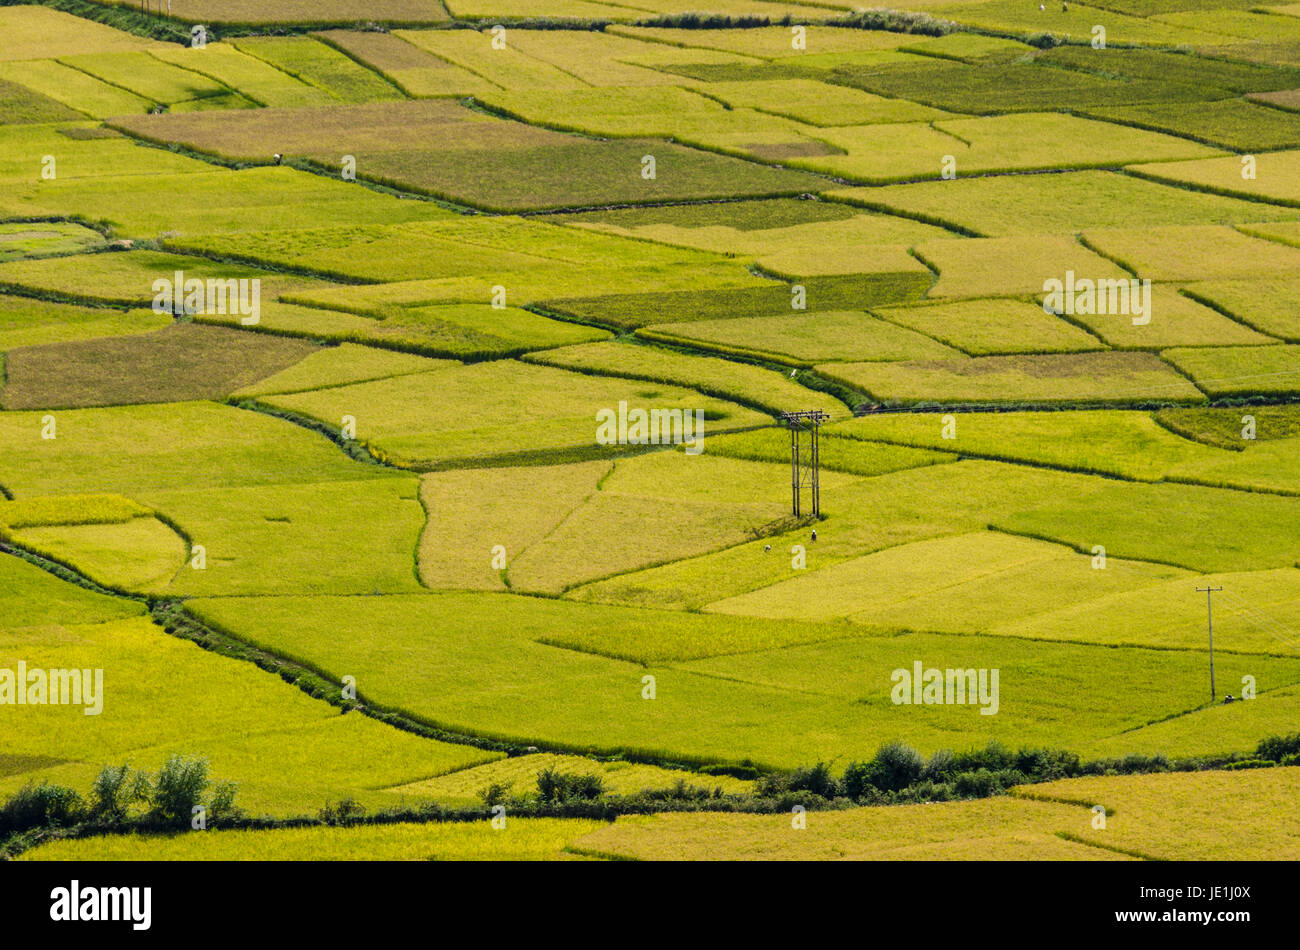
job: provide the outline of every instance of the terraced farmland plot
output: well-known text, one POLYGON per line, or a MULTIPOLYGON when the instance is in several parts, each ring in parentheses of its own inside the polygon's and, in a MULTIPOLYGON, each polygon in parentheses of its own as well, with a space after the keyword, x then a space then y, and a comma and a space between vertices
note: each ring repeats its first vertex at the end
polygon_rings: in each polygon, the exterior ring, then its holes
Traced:
POLYGON ((1105 474, 1138 481, 1180 480, 1255 490, 1293 492, 1300 488, 1294 469, 1280 460, 1294 445, 1294 437, 1300 434, 1292 411, 1262 407, 1255 409, 1169 409, 1154 413, 1087 410, 1058 412, 1050 414, 1013 412, 963 414, 951 428, 940 415, 924 413, 871 415, 828 428, 827 434, 939 451, 957 451, 965 455, 1105 474), (1254 439, 1246 439, 1245 414, 1255 421, 1254 439))
POLYGON ((203 100, 212 100, 213 107, 224 107, 237 103, 238 97, 233 100, 225 100, 232 94, 229 87, 200 73, 172 65, 143 52, 127 52, 66 57, 60 61, 66 65, 96 77, 110 84, 124 88, 150 102, 174 106, 180 103, 192 103, 199 109, 203 100))
POLYGON ((789 27, 774 26, 745 29, 702 30, 628 26, 610 27, 615 34, 667 45, 708 49, 766 59, 784 59, 797 60, 805 57, 897 49, 910 39, 904 34, 828 26, 812 26, 807 30, 805 48, 795 48, 789 27))
POLYGON ((1293 274, 1300 265, 1300 249, 1251 237, 1229 227, 1197 226, 1133 229, 1093 230, 1083 232, 1082 237, 1087 244, 1139 277, 1155 280, 1191 280, 1242 277, 1249 275, 1269 276, 1293 274))
POLYGON ((699 205, 607 211, 561 216, 558 220, 581 228, 641 238, 655 242, 754 258, 759 267, 770 273, 785 271, 809 275, 849 274, 885 270, 901 273, 922 271, 916 260, 908 259, 903 248, 914 243, 949 236, 947 231, 907 218, 890 215, 859 212, 837 203, 775 199, 767 201, 714 203, 699 205))
MULTIPOLYGON (((9 795, 29 781, 51 780, 87 789, 102 765, 129 761, 136 767, 154 771, 170 753, 207 755, 217 776, 239 782, 241 804, 262 814, 297 815, 319 807, 330 796, 351 793, 372 801, 367 787, 380 774, 399 782, 488 761, 492 756, 473 748, 443 744, 405 734, 363 717, 338 718, 329 707, 232 659, 214 656, 169 636, 144 618, 74 622, 70 614, 62 611, 44 622, 63 621, 62 636, 50 636, 51 627, 6 628, 0 632, 0 652, 9 664, 22 657, 35 667, 103 669, 102 714, 88 718, 78 707, 34 706, 19 716, 8 710, 6 730, 10 751, 19 759, 31 757, 33 765, 0 778, 0 787, 9 795), (294 749, 313 745, 331 751, 324 771, 294 749)), ((37 589, 27 586, 15 590, 29 596, 37 589)))
POLYGON ((747 353, 810 367, 821 361, 859 360, 886 361, 940 359, 957 355, 954 351, 925 336, 861 312, 831 311, 820 313, 704 320, 654 325, 637 331, 644 338, 675 343, 690 343, 723 353, 747 353))
POLYGON ((379 861, 554 861, 568 857, 568 847, 601 826, 597 821, 578 819, 521 819, 510 820, 510 834, 500 835, 489 823, 397 824, 351 827, 288 828, 271 831, 229 831, 208 836, 174 836, 161 841, 145 836, 110 836, 58 842, 30 853, 29 861, 135 861, 143 859, 186 861, 354 861, 362 858, 379 861))
POLYGON ((926 4, 927 12, 979 29, 1027 38, 1047 32, 1080 43, 1090 43, 1094 25, 1104 26, 1109 43, 1172 47, 1183 44, 1196 46, 1220 44, 1231 41, 1232 33, 1220 31, 1224 23, 1237 20, 1238 12, 1224 12, 1222 17, 1206 16, 1195 13, 1182 17, 1163 14, 1155 17, 1146 17, 1148 11, 1114 12, 1109 0, 1106 8, 1077 4, 1067 4, 1058 9, 1053 4, 1040 4, 1044 9, 1011 0, 986 0, 982 2, 942 4, 926 4))
POLYGON ((1165 163, 1135 165, 1127 170, 1145 177, 1200 189, 1291 206, 1300 205, 1300 186, 1296 175, 1300 172, 1300 151, 1286 150, 1254 156, 1254 176, 1241 158, 1234 156, 1165 163))
POLYGON ((972 300, 901 307, 877 308, 872 312, 890 322, 916 331, 972 356, 1021 353, 1066 352, 1102 349, 1098 338, 1044 311, 1041 306, 1016 298, 984 298, 972 300))
POLYGON ((402 94, 391 82, 330 46, 312 38, 301 37, 254 37, 233 41, 236 48, 305 83, 322 91, 333 100, 351 103, 359 103, 402 99, 402 94))
POLYGON ((966 32, 954 32, 939 36, 919 38, 906 46, 900 47, 901 51, 971 63, 1012 61, 1033 55, 1033 48, 1023 43, 1005 38, 966 32))
POLYGON ((1292 342, 1300 341, 1300 279, 1283 277, 1270 278, 1198 282, 1186 286, 1185 291, 1188 295, 1232 316, 1235 320, 1272 336, 1292 342))
POLYGON ((171 64, 208 77, 221 84, 237 91, 245 98, 260 106, 286 108, 329 105, 337 100, 325 90, 293 76, 281 69, 224 43, 209 43, 202 49, 176 48, 154 51, 154 56, 171 64))
MULTIPOLYGON (((869 476, 955 460, 956 456, 942 452, 930 452, 843 438, 829 438, 819 445, 819 464, 829 470, 869 476)), ((710 443, 710 452, 726 456, 757 461, 784 463, 788 454, 789 435, 778 427, 719 437, 710 443)))
POLYGON ((5 6, 0 13, 0 61, 15 61, 54 58, 81 54, 157 49, 163 44, 56 10, 36 5, 5 6))
POLYGON ((37 201, 66 184, 68 179, 115 179, 114 184, 130 188, 135 176, 182 175, 210 171, 209 166, 189 158, 155 149, 142 148, 109 130, 97 128, 93 123, 76 122, 53 125, 0 125, 0 179, 7 188, 2 201, 16 206, 11 214, 20 217, 51 217, 53 212, 32 212, 20 207, 21 200, 37 201), (45 155, 55 155, 57 180, 42 179, 41 172, 45 155))
POLYGON ((1102 543, 1110 556, 1154 561, 1204 572, 1259 570, 1296 565, 1298 552, 1290 543, 1268 534, 1292 523, 1296 517, 1292 497, 1177 484, 1123 485, 1105 478, 1086 486, 1094 490, 1069 501, 1059 499, 992 520, 994 528, 1065 543, 1082 551, 1102 543), (1234 519, 1233 527, 1198 519, 1197 513, 1217 504, 1220 515, 1234 519))
POLYGON ((249 485, 308 484, 393 477, 380 467, 351 461, 326 439, 268 415, 210 403, 194 402, 59 411, 55 415, 55 439, 41 439, 44 412, 0 412, 0 442, 6 449, 0 464, 0 482, 15 495, 106 492, 131 494, 178 489, 204 490, 249 485), (101 458, 106 445, 115 451, 101 458))
POLYGON ((338 169, 342 153, 355 156, 359 178, 498 211, 571 207, 749 195, 791 195, 815 189, 818 179, 800 172, 763 166, 666 143, 638 140, 594 141, 484 116, 438 99, 319 110, 262 110, 235 123, 217 114, 131 117, 115 120, 118 127, 152 141, 173 142, 231 158, 267 162, 275 154, 308 159, 338 169), (643 158, 650 153, 655 159, 655 177, 643 177, 643 158), (327 149, 322 141, 339 143, 327 149))
MULTIPOLYGON (((739 302, 743 305, 767 306, 779 297, 789 307, 791 286, 755 274, 737 262, 714 257, 660 252, 640 261, 623 259, 618 252, 603 261, 544 260, 541 265, 515 270, 498 270, 488 279, 476 275, 355 286, 320 285, 282 296, 285 302, 384 318, 402 310, 464 304, 481 307, 485 301, 501 302, 499 287, 505 289, 506 307, 522 306, 588 324, 619 326, 654 316, 644 310, 662 300, 684 302, 687 297, 703 304, 739 302), (640 292, 646 285, 662 288, 654 294, 640 292), (707 297, 695 289, 708 284, 707 297)), ((820 297, 822 287, 829 285, 828 297, 850 284, 867 298, 906 299, 922 292, 914 278, 920 277, 928 286, 929 278, 914 274, 855 275, 849 280, 811 278, 803 283, 820 297)), ((645 252, 646 248, 628 244, 624 250, 645 252)))
POLYGON ((453 65, 391 34, 343 30, 332 30, 317 34, 318 38, 382 74, 408 96, 415 97, 468 96, 477 94, 491 87, 490 83, 470 71, 453 65))
POLYGON ((164 328, 172 323, 172 316, 156 314, 151 310, 122 311, 57 304, 26 297, 0 295, 0 350, 8 350, 20 347, 143 333, 164 328))
POLYGON ((0 80, 24 86, 33 91, 56 100, 66 106, 95 118, 148 111, 151 105, 148 100, 115 85, 111 85, 84 72, 54 60, 0 61, 0 80))
POLYGON ((424 520, 414 477, 393 477, 385 477, 349 482, 287 484, 215 489, 141 492, 140 498, 159 511, 205 551, 202 570, 190 564, 175 574, 166 591, 177 596, 209 596, 215 593, 271 594, 301 591, 366 595, 419 590, 413 556, 424 520), (359 536, 352 522, 338 517, 345 510, 367 529, 359 536))
POLYGON ((702 392, 776 414, 793 405, 810 406, 836 417, 846 416, 849 410, 838 400, 791 382, 784 374, 710 357, 692 356, 652 347, 630 347, 610 342, 561 348, 528 357, 528 361, 599 375, 619 376, 677 385, 691 385, 702 392))
POLYGON ((1286 812, 1286 801, 1297 780, 1294 769, 1271 769, 1240 775, 1228 772, 1185 773, 1074 779, 1024 787, 1010 799, 859 809, 812 818, 804 835, 791 835, 784 816, 740 816, 666 815, 625 817, 580 839, 572 846, 575 851, 645 860, 1018 860, 1050 858, 1057 860, 1131 860, 1135 854, 1166 860, 1224 859, 1293 860, 1296 832, 1286 812), (1189 823, 1215 829, 1207 841, 1192 844, 1182 834, 1189 823), (1091 806, 1101 802, 1110 814, 1105 831, 1093 828, 1091 806), (1279 821, 1286 830, 1276 838, 1279 821))
POLYGON ((700 91, 735 108, 748 108, 786 117, 815 126, 838 126, 921 121, 944 117, 946 113, 902 99, 890 99, 853 89, 810 80, 791 79, 785 80, 710 83, 700 91))
POLYGON ((1057 604, 1092 600, 1167 580, 1184 572, 1135 562, 1118 562, 1094 573, 1090 557, 1061 546, 994 532, 982 532, 919 542, 871 554, 747 594, 708 605, 706 611, 792 620, 801 616, 824 621, 844 619, 885 628, 977 633, 999 618, 1017 616, 1017 610, 1041 610, 1044 591, 1050 588, 1057 604))
POLYGON ((1075 830, 1080 841, 1108 848, 1118 848, 1158 858, 1193 860, 1236 857, 1246 854, 1257 860, 1291 860, 1300 834, 1285 803, 1300 779, 1300 768, 1256 770, 1240 776, 1227 772, 1089 778, 1049 783, 1020 790, 1016 797, 1046 801, 1102 802, 1115 816, 1104 831, 1089 826, 1075 830), (1191 822, 1212 829, 1205 838, 1192 842, 1179 835, 1178 823, 1191 822))
POLYGON ((450 364, 446 362, 401 352, 344 343, 340 345, 309 352, 304 358, 276 373, 239 389, 234 395, 244 397, 283 393, 291 393, 430 371, 450 364))
POLYGON ((184 566, 190 555, 190 548, 175 530, 154 517, 143 516, 116 523, 33 526, 10 532, 10 539, 24 549, 41 555, 58 563, 72 566, 94 582, 109 589, 133 592, 159 593, 184 566))
MULTIPOLYGON (((1253 91, 1289 89, 1300 82, 1300 70, 1293 66, 1262 65, 1222 56, 1199 56, 1187 49, 1166 50, 1133 48, 1125 49, 1096 49, 1089 46, 1063 45, 1037 54, 1037 62, 1091 73, 1136 80, 1153 79, 1199 88, 1202 92, 1197 98, 1206 100, 1232 98, 1222 93, 1249 93, 1253 91)), ((1205 0, 1205 8, 1229 9, 1234 6, 1245 8, 1251 5, 1242 0, 1205 0)), ((1119 10, 1123 0, 1107 0, 1107 8, 1119 10)), ((1171 9, 1156 12, 1176 12, 1171 9)))
POLYGON ((230 232, 256 232, 272 228, 323 228, 332 226, 397 225, 410 221, 446 219, 449 212, 430 201, 402 201, 355 185, 282 167, 253 168, 237 171, 221 169, 156 149, 138 147, 122 142, 121 158, 165 156, 184 166, 160 168, 146 180, 108 181, 100 176, 19 186, 25 214, 48 216, 62 210, 112 228, 119 235, 131 238, 178 240, 200 233, 210 238, 230 232), (201 202, 192 200, 196 192, 205 196, 201 202), (122 201, 123 194, 130 196, 129 204, 122 201))
POLYGON ((1171 286, 1154 285, 1148 298, 1149 314, 1138 315, 1129 313, 1074 314, 1072 318, 1107 343, 1117 348, 1151 350, 1174 346, 1261 345, 1276 342, 1276 338, 1262 334, 1200 303, 1171 286))
MULTIPOLYGON (((508 47, 555 67, 591 86, 610 87, 682 85, 681 77, 664 70, 672 65, 709 63, 758 65, 761 61, 742 56, 683 49, 622 37, 610 31, 566 31, 514 29, 509 32, 508 47)), ((472 64, 481 69, 496 69, 497 59, 475 59, 472 64)), ((513 88, 515 79, 511 75, 493 73, 506 88, 513 88)), ((616 18, 627 14, 611 8, 606 16, 616 18)))
POLYGON ((832 197, 959 227, 982 236, 997 237, 1025 234, 1074 233, 1083 228, 1108 228, 1129 226, 1135 208, 1141 208, 1144 220, 1151 225, 1240 224, 1273 220, 1294 220, 1295 210, 1216 195, 1187 191, 1107 171, 1079 171, 1050 176, 1022 175, 977 177, 876 188, 859 188, 831 191, 832 197))
POLYGON ((1204 605, 1188 595, 1188 582, 1223 587, 1215 633, 1217 650, 1246 653, 1292 654, 1297 642, 1292 627, 1300 602, 1299 577, 1293 568, 1264 571, 1196 576, 1183 573, 1164 583, 1149 583, 1131 591, 1117 591, 1081 603, 1067 604, 989 625, 988 632, 1046 640, 1087 640, 1091 642, 1200 649, 1203 645, 1200 627, 1204 605))
MULTIPOLYGON (((376 21, 421 22, 435 23, 444 21, 447 17, 441 6, 428 4, 419 0, 376 0, 360 6, 353 0, 284 0, 271 7, 257 0, 172 0, 171 14, 186 22, 245 24, 312 24, 354 20, 363 14, 376 21)), ((130 6, 133 0, 93 0, 107 5, 130 6)))
POLYGON ((266 405, 305 415, 331 426, 342 425, 343 416, 354 418, 356 437, 384 456, 413 468, 426 470, 469 463, 512 463, 609 457, 620 448, 597 443, 599 410, 617 411, 621 401, 633 408, 703 411, 709 431, 722 431, 764 424, 768 418, 754 411, 678 387, 643 382, 594 377, 523 363, 497 361, 300 394, 265 397, 266 405), (522 380, 537 388, 529 403, 518 404, 513 393, 522 380), (526 426, 530 438, 522 444, 507 434, 526 426), (408 407, 398 414, 392 410, 395 404, 408 407), (465 415, 471 405, 476 416, 465 415))
POLYGON ((833 69, 835 80, 882 95, 920 102, 945 111, 986 115, 1013 112, 1045 112, 1063 109, 1209 98, 1215 92, 1194 86, 1146 79, 1118 80, 1088 73, 1041 67, 1033 62, 1014 62, 1003 65, 982 64, 975 66, 949 60, 933 59, 912 64, 904 64, 882 69, 848 65, 833 69))
MULTIPOLYGON (((226 264, 202 258, 144 250, 125 253, 110 252, 28 261, 0 263, 0 289, 72 302, 125 307, 152 307, 160 297, 162 308, 184 313, 186 298, 167 298, 154 282, 164 280, 179 290, 183 285, 175 281, 179 272, 187 282, 192 279, 204 281, 201 312, 235 309, 235 294, 207 296, 207 281, 217 281, 224 287, 231 281, 259 281, 259 294, 273 300, 278 294, 312 283, 309 279, 276 274, 237 264, 226 264)), ((252 297, 240 298, 249 307, 252 297)), ((251 296, 251 282, 243 285, 251 296)), ((238 314, 252 318, 241 309, 238 314)))
POLYGON ((1089 108, 1089 115, 1134 126, 1174 134, 1212 145, 1242 151, 1269 151, 1300 145, 1300 116, 1237 99, 1224 101, 1089 108))
POLYGON ((408 790, 436 796, 439 801, 469 805, 481 802, 479 793, 493 783, 503 784, 521 796, 537 797, 537 775, 545 769, 554 769, 564 775, 598 775, 615 794, 627 794, 649 789, 667 789, 681 781, 696 789, 738 792, 752 789, 752 782, 725 775, 711 776, 622 761, 604 763, 577 757, 541 753, 497 761, 406 786, 398 786, 390 791, 404 795, 408 790))
POLYGON ((1300 390, 1300 347, 1292 345, 1259 347, 1212 347, 1192 349, 1175 349, 1164 351, 1164 357, 1193 379, 1198 387, 1213 396, 1259 393, 1277 396, 1293 395, 1300 390))
MULTIPOLYGON (((756 762, 801 762, 839 746, 857 757, 874 750, 882 734, 900 734, 919 748, 970 746, 998 737, 1041 743, 1051 736, 1073 743, 1199 706, 1204 655, 1190 651, 1157 651, 1060 644, 1046 657, 1041 646, 1014 638, 920 635, 842 638, 675 664, 645 666, 545 645, 552 633, 572 628, 566 617, 604 618, 609 630, 618 609, 498 595, 422 595, 370 598, 235 598, 198 601, 192 608, 223 628, 290 655, 309 653, 331 672, 342 667, 354 670, 369 702, 402 708, 424 719, 496 735, 532 734, 565 749, 631 748, 684 762, 751 757, 756 762), (1003 694, 1002 716, 981 716, 974 706, 929 706, 902 710, 890 702, 890 672, 920 656, 942 666, 972 666, 981 655, 1021 688, 1003 694), (1069 708, 1061 698, 1086 696, 1091 667, 1104 652, 1110 673, 1105 687, 1111 702, 1100 715, 1094 705, 1069 708), (658 698, 652 705, 641 698, 642 675, 656 675, 658 698), (392 631, 386 638, 357 635, 375 628, 392 631), (452 597, 457 620, 445 617, 452 597), (1009 709, 1017 710, 1018 727, 1010 725, 1009 709), (399 632, 418 623, 420 634, 399 632), (541 702, 546 692, 563 702, 541 702)), ((1272 683, 1300 681, 1300 663, 1293 659, 1223 655, 1224 680, 1252 671, 1272 683)), ((631 611, 662 629, 675 615, 661 611, 631 611)), ((772 625, 749 620, 755 636, 772 625)))
POLYGON ((553 273, 557 267, 580 265, 611 267, 619 265, 648 267, 684 263, 722 263, 717 255, 654 248, 608 236, 588 233, 573 235, 537 220, 498 216, 486 220, 443 214, 430 220, 398 225, 354 226, 232 234, 220 237, 203 237, 167 242, 170 248, 223 259, 241 259, 280 269, 292 267, 350 283, 391 282, 480 277, 484 302, 491 298, 491 287, 500 284, 510 289, 509 275, 553 273))
POLYGON ((742 136, 758 141, 769 135, 797 137, 801 129, 789 119, 750 108, 730 108, 707 95, 668 85, 624 88, 513 90, 485 93, 481 98, 489 109, 530 123, 593 136, 659 138, 679 136, 687 140, 713 141, 720 137, 742 136))
MULTIPOLYGON (((679 815, 629 816, 578 839, 573 847, 580 852, 633 860, 759 860, 826 861, 952 860, 1007 861, 1042 859, 1066 861, 1129 860, 1127 856, 1065 839, 1059 831, 1084 827, 1091 816, 1085 808, 1046 801, 1029 803, 1006 799, 859 809, 814 817, 805 835, 791 835, 785 816, 728 815, 719 816, 679 815)), ((59 853, 53 846, 43 853, 59 853)))
POLYGON ((900 362, 855 362, 819 364, 816 368, 829 377, 865 392, 883 403, 920 401, 946 404, 1014 402, 1052 404, 1092 403, 1103 404, 1129 404, 1149 402, 1198 402, 1202 397, 1200 390, 1153 354, 1135 352, 996 356, 961 359, 912 360, 900 362))
POLYGON ((939 278, 929 295, 936 298, 969 298, 1040 294, 1046 291, 1045 283, 1053 279, 1064 282, 1068 271, 1091 280, 1130 278, 1130 274, 1112 261, 1096 253, 1072 236, 1062 235, 1027 236, 933 241, 917 245, 914 249, 917 256, 938 272, 939 278))
MULTIPOLYGON (((1060 472, 979 461, 953 461, 954 455, 916 455, 914 449, 877 444, 879 472, 825 497, 818 541, 813 545, 806 527, 702 557, 632 574, 576 589, 569 595, 583 600, 696 609, 712 602, 800 577, 804 570, 817 570, 854 558, 912 542, 985 530, 991 522, 1005 514, 1097 489, 1101 483, 1060 472), (803 546, 806 557, 803 569, 797 566, 795 545, 803 546)), ((855 458, 854 450, 826 449, 828 457, 855 458)), ((842 428, 837 426, 826 431, 838 435, 842 428)))
POLYGON ((64 122, 82 118, 81 114, 72 110, 53 98, 44 95, 24 86, 0 79, 0 124, 26 124, 64 122))
MULTIPOLYGON (((726 548, 786 528, 785 487, 777 478, 782 467, 738 459, 672 452, 618 461, 581 506, 576 506, 543 538, 525 550, 509 567, 508 580, 513 589, 555 593, 600 578, 726 548), (655 516, 676 499, 661 486, 682 479, 697 486, 697 494, 679 520, 655 516), (689 534, 680 531, 682 520, 694 526, 689 534)), ((833 471, 827 475, 827 486, 843 487, 853 480, 833 471)))
POLYGON ((835 151, 790 156, 786 164, 869 184, 941 178, 947 155, 952 157, 957 175, 1039 169, 1071 170, 1110 167, 1132 163, 1138 155, 1154 160, 1206 157, 1215 151, 1205 146, 1157 133, 1131 129, 1064 114, 1031 111, 1014 115, 938 120, 932 124, 910 123, 819 128, 814 137, 833 147, 835 151))
POLYGON ((104 243, 103 236, 96 231, 77 224, 53 222, 41 222, 23 223, 0 224, 0 261, 5 261, 64 255, 100 248, 104 243))
POLYGON ((10 351, 6 355, 7 381, 0 393, 0 407, 7 409, 51 409, 219 398, 288 367, 316 351, 310 343, 190 324, 176 324, 142 337, 135 336, 110 337, 98 340, 52 343, 10 351), (164 368, 184 375, 173 377, 163 372, 164 368))

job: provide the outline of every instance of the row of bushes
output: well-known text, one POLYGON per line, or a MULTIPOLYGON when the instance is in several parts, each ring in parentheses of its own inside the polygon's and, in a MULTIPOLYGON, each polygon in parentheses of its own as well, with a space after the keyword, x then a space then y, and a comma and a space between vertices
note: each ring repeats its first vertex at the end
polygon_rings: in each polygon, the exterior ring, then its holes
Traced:
MULTIPOLYGON (((479 792, 484 807, 504 805, 516 816, 593 818, 611 820, 620 815, 672 811, 787 812, 797 804, 811 809, 846 808, 861 805, 958 800, 993 796, 1015 785, 1092 775, 1300 766, 1300 733, 1263 738, 1251 757, 1197 758, 1172 761, 1164 756, 1133 755, 1084 763, 1072 752, 1048 749, 1009 750, 995 741, 982 749, 958 753, 941 750, 926 758, 903 742, 887 742, 871 760, 850 763, 838 778, 824 762, 788 773, 759 774, 752 794, 728 794, 691 784, 686 776, 670 787, 627 795, 610 795, 600 775, 572 774, 549 768, 538 773, 535 794, 514 795, 510 786, 496 783, 479 792)), ((370 815, 353 798, 327 804, 314 819, 246 819, 235 805, 236 785, 210 782, 207 759, 172 756, 154 777, 123 765, 103 768, 86 799, 71 788, 47 783, 26 786, 0 808, 0 840, 20 849, 35 842, 33 836, 50 831, 78 834, 101 830, 172 830, 190 827, 195 807, 204 808, 206 825, 269 828, 308 824, 348 825, 414 821, 472 821, 484 818, 483 807, 451 808, 436 804, 389 809, 370 815)))
POLYGON ((26 785, 0 807, 0 840, 35 829, 66 828, 89 823, 108 828, 128 825, 164 829, 190 828, 196 808, 202 808, 205 824, 221 823, 240 816, 235 803, 238 787, 232 782, 211 783, 207 759, 172 755, 154 777, 125 765, 105 767, 96 777, 87 799, 72 788, 47 782, 26 785))
POLYGON ((911 801, 936 801, 993 796, 1015 785, 1094 775, 1119 775, 1218 768, 1235 769, 1300 764, 1300 732, 1286 736, 1271 736, 1260 741, 1252 757, 1192 758, 1172 761, 1163 755, 1138 755, 1083 762, 1076 753, 1052 749, 1022 749, 1014 752, 993 741, 983 749, 957 753, 941 749, 927 759, 905 743, 894 741, 882 746, 872 760, 850 763, 838 779, 824 762, 788 773, 766 775, 760 779, 755 793, 760 797, 793 799, 810 797, 826 800, 845 799, 856 804, 876 804, 911 801))

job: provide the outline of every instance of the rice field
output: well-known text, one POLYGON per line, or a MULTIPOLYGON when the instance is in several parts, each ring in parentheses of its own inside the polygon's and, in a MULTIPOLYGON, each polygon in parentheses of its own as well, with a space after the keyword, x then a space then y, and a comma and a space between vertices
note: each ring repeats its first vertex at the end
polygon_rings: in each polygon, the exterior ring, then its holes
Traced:
POLYGON ((860 390, 882 403, 925 402, 943 404, 989 404, 1009 401, 1033 404, 1104 404, 1119 405, 1158 402, 1188 403, 1201 401, 1201 391, 1154 354, 1137 352, 1106 352, 974 357, 965 359, 938 359, 891 362, 851 362, 818 364, 817 371, 860 390))
POLYGON ((599 822, 575 819, 524 819, 509 820, 505 830, 496 832, 487 821, 473 824, 400 824, 345 828, 310 828, 269 831, 231 831, 206 835, 174 835, 160 840, 155 837, 105 837, 53 843, 32 852, 27 859, 46 861, 132 861, 145 859, 183 861, 358 861, 551 861, 565 858, 568 845, 599 827, 599 822))
POLYGON ((578 840, 572 847, 579 852, 646 860, 996 860, 1132 860, 1136 855, 1163 860, 1292 860, 1298 831, 1285 804, 1297 781, 1296 768, 1244 773, 1216 772, 1073 779, 1027 787, 1009 799, 865 809, 809 817, 806 833, 791 835, 788 816, 718 816, 684 815, 623 818, 578 840), (1092 805, 1103 804, 1110 813, 1104 831, 1092 828, 1092 805), (1189 841, 1184 832, 1189 823, 1215 829, 1201 841, 1189 841))
POLYGON ((822 361, 869 361, 938 360, 959 355, 956 351, 926 336, 863 312, 834 311, 783 316, 742 317, 718 320, 693 320, 681 323, 658 324, 638 330, 638 335, 651 340, 688 343, 725 353, 749 353, 803 366, 811 366, 822 361))
POLYGON ((1293 733, 1300 711, 1300 124, 1300 16, 1235 0, 1043 4, 1006 0, 919 0, 896 12, 771 0, 449 0, 445 3, 174 0, 163 10, 107 0, 91 5, 0 6, 0 665, 103 670, 103 712, 0 702, 0 825, 12 795, 44 781, 87 795, 105 765, 156 771, 173 755, 203 756, 255 826, 175 836, 132 809, 121 826, 0 838, 0 852, 37 860, 1200 860, 1296 858, 1295 772, 1260 741, 1293 733), (176 274, 257 286, 259 314, 156 305, 176 274), (934 760, 897 788, 850 768, 898 741, 934 760), (977 682, 945 702, 904 701, 895 683, 919 664, 977 682), (787 412, 822 413, 817 445, 792 437, 787 412), (945 773, 946 756, 989 765, 945 773))

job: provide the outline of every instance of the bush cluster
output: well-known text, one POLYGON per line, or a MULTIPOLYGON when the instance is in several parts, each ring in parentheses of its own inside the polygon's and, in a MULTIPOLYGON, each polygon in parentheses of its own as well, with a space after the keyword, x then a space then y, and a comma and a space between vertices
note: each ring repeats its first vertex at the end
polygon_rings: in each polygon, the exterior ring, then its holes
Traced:
POLYGON ((207 826, 239 818, 240 813, 235 804, 237 785, 229 782, 211 783, 207 759, 172 755, 154 777, 125 765, 108 765, 96 777, 87 799, 72 788, 47 782, 26 785, 0 807, 0 839, 39 829, 60 829, 86 824, 112 828, 132 822, 155 828, 190 828, 195 808, 202 808, 207 826))

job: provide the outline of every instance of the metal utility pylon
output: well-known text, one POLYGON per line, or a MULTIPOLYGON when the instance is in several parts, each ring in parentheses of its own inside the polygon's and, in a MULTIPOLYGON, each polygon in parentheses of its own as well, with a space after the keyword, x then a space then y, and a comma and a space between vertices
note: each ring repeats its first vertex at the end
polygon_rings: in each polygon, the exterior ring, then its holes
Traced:
POLYGON ((1212 604, 1212 593, 1225 590, 1222 586, 1216 587, 1208 586, 1204 588, 1195 588, 1199 592, 1205 592, 1207 596, 1207 619, 1209 638, 1209 662, 1211 693, 1212 702, 1216 701, 1216 696, 1214 670, 1213 637, 1212 604))
POLYGON ((815 517, 820 517, 819 470, 819 427, 830 419, 829 413, 819 410, 782 413, 782 419, 789 426, 791 433, 792 469, 792 510, 795 517, 801 516, 801 501, 802 489, 805 484, 811 487, 811 514, 815 517))

